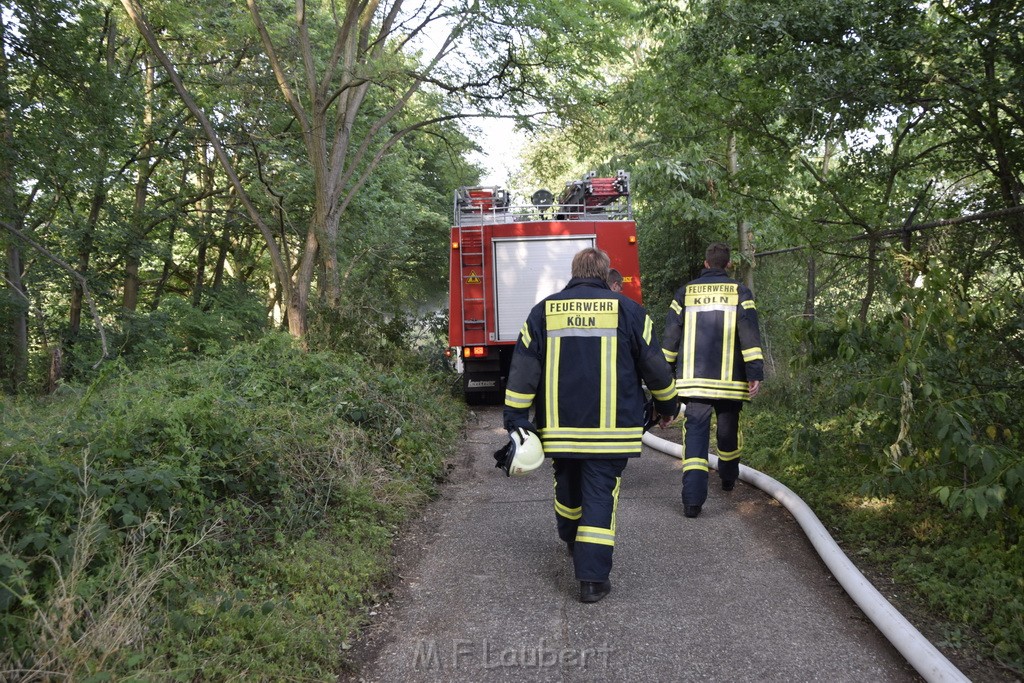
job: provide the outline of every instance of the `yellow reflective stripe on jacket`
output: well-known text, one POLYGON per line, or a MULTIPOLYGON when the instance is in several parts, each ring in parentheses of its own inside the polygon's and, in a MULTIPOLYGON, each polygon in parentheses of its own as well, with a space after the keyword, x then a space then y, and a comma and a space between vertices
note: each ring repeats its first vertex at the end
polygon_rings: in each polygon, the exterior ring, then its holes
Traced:
POLYGON ((560 359, 561 339, 556 337, 548 337, 545 357, 546 367, 545 385, 546 389, 545 414, 545 423, 553 427, 558 427, 558 393, 557 389, 560 359))
POLYGON ((514 408, 528 408, 533 404, 536 394, 525 394, 506 389, 505 398, 505 405, 514 408))
POLYGON ((645 321, 643 333, 643 339, 646 344, 650 345, 653 333, 653 323, 649 316, 645 316, 645 321))
POLYGON ((586 454, 612 456, 629 456, 639 454, 642 450, 642 438, 643 430, 640 426, 624 428, 558 428, 546 427, 541 429, 542 443, 546 454, 555 456, 562 453, 569 454, 586 454))
POLYGON ((745 381, 739 380, 719 380, 699 377, 695 378, 681 378, 676 380, 677 389, 682 393, 682 388, 696 388, 714 390, 729 390, 746 392, 748 389, 748 385, 745 381))
POLYGON ((743 401, 750 401, 749 390, 740 391, 736 390, 718 390, 702 389, 698 392, 687 394, 686 389, 680 389, 680 396, 685 399, 687 395, 710 399, 719 399, 743 401))
POLYGON ((531 343, 532 338, 529 332, 528 324, 525 321, 520 332, 522 339, 524 347, 529 347, 531 343))
MULTIPOLYGON (((690 334, 684 334, 682 351, 683 355, 683 360, 681 376, 685 378, 694 376, 695 372, 695 351, 697 334, 692 333, 690 334)), ((697 312, 688 308, 685 315, 685 326, 687 330, 695 330, 697 322, 697 312)))
POLYGON ((703 458, 690 458, 683 461, 683 472, 694 470, 705 471, 705 472, 709 471, 709 467, 707 459, 703 458))
POLYGON ((651 388, 651 392, 655 399, 662 401, 667 401, 673 399, 677 394, 674 381, 664 388, 658 389, 651 388))
POLYGON ((582 516, 582 507, 569 508, 556 500, 554 505, 556 514, 567 519, 574 520, 579 520, 582 516))
POLYGON ((662 351, 664 356, 666 360, 670 365, 674 365, 678 356, 678 351, 671 351, 667 349, 663 348, 662 351))
POLYGON ((749 388, 747 383, 742 381, 727 381, 702 378, 683 378, 676 381, 678 395, 682 397, 695 396, 707 398, 717 398, 739 400, 749 400, 749 388))
POLYGON ((554 457, 559 457, 563 454, 590 454, 595 455, 628 457, 642 453, 642 441, 638 439, 632 443, 604 443, 569 441, 545 441, 543 445, 545 454, 554 457))
POLYGON ((756 306, 754 300, 750 299, 745 301, 741 302, 741 306, 745 309, 749 310, 752 309, 756 310, 756 306))
POLYGON ((603 545, 614 546, 614 530, 588 526, 580 526, 577 531, 576 542, 590 543, 603 545))
POLYGON ((613 429, 616 422, 617 406, 617 389, 618 369, 616 360, 618 341, 617 337, 603 337, 600 341, 601 362, 600 381, 599 414, 599 429, 613 429))
POLYGON ((746 362, 750 362, 756 360, 763 360, 763 353, 761 347, 754 347, 747 349, 743 349, 742 354, 743 360, 746 362))
POLYGON ((733 369, 733 359, 735 348, 736 310, 733 308, 723 313, 725 335, 723 333, 722 344, 722 353, 719 378, 723 380, 727 380, 732 377, 733 369))
POLYGON ((638 439, 642 438, 643 432, 642 426, 630 427, 595 428, 587 427, 566 427, 548 426, 541 429, 542 439, 575 439, 600 441, 638 439))
POLYGON ((671 310, 675 312, 677 315, 682 313, 682 307, 676 299, 673 299, 670 305, 671 310))

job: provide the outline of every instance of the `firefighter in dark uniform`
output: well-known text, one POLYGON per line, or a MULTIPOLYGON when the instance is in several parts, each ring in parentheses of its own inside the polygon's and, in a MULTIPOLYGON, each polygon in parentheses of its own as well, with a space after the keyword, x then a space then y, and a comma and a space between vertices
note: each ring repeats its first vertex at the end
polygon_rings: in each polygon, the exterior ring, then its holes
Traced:
POLYGON ((708 477, 708 455, 712 410, 717 419, 716 438, 719 460, 719 473, 723 491, 732 490, 738 477, 742 443, 739 421, 742 406, 758 393, 763 375, 763 357, 755 302, 750 289, 727 276, 726 270, 730 265, 730 249, 725 243, 713 243, 707 248, 704 268, 699 277, 680 288, 676 293, 670 307, 662 340, 665 359, 676 368, 676 384, 678 395, 685 405, 682 499, 685 517, 697 517, 707 497, 708 477))
POLYGON ((665 363, 645 309, 627 297, 611 291, 606 283, 609 269, 609 257, 599 249, 587 248, 574 255, 571 279, 564 289, 534 305, 516 343, 507 383, 504 416, 505 429, 523 428, 539 433, 546 456, 553 459, 555 487, 555 512, 558 534, 572 552, 576 578, 580 581, 580 601, 595 603, 610 592, 610 574, 616 527, 616 510, 622 473, 629 458, 640 456, 646 413, 643 380, 652 393, 657 417, 664 427, 678 414, 678 402, 669 366, 665 363), (534 422, 529 421, 531 406, 534 410, 534 422))

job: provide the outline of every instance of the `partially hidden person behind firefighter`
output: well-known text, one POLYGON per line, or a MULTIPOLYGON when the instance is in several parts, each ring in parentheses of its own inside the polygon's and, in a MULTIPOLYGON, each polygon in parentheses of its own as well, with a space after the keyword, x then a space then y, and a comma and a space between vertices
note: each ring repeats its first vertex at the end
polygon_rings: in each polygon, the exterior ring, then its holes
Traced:
POLYGON ((752 293, 748 287, 730 278, 726 271, 731 266, 729 246, 718 241, 707 247, 703 269, 698 278, 682 286, 675 294, 667 316, 662 341, 665 359, 675 368, 677 393, 685 404, 682 500, 685 517, 699 516, 707 497, 709 470, 708 457, 712 411, 717 420, 716 435, 720 479, 723 491, 733 491, 738 476, 743 443, 738 421, 743 405, 757 395, 763 378, 763 356, 756 308, 752 293))
POLYGON ((609 271, 607 282, 610 290, 617 293, 621 293, 623 289, 623 276, 617 269, 611 268, 609 271))
POLYGON ((653 394, 657 420, 666 427, 679 411, 671 370, 664 361, 647 312, 639 304, 608 289, 609 257, 597 248, 585 248, 572 258, 571 279, 563 290, 544 299, 532 308, 516 343, 507 382, 503 425, 511 432, 520 429, 539 434, 545 456, 552 459, 555 488, 554 508, 558 535, 571 552, 582 603, 598 602, 611 591, 610 574, 616 535, 616 511, 622 473, 629 459, 640 456, 646 414, 643 381, 653 394))

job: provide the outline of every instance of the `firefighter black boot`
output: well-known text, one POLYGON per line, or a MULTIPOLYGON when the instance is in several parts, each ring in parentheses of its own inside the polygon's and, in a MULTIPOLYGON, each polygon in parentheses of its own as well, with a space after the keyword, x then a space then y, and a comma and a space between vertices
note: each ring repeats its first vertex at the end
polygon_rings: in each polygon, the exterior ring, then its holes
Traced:
POLYGON ((580 581, 580 601, 586 603, 593 603, 599 601, 609 594, 611 587, 611 583, 609 579, 601 582, 580 581))

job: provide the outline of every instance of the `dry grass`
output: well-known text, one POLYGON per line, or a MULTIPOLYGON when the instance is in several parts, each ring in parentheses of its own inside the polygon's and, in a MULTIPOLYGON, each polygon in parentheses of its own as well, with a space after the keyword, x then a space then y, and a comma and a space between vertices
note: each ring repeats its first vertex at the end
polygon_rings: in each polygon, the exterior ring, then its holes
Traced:
POLYGON ((92 567, 106 529, 103 519, 105 512, 96 500, 87 500, 81 508, 69 560, 63 563, 51 556, 41 558, 53 565, 56 580, 44 596, 24 596, 22 603, 31 610, 27 630, 35 645, 29 652, 0 652, 0 679, 22 683, 39 681, 80 680, 94 673, 115 669, 127 658, 142 651, 147 630, 146 616, 151 607, 151 598, 162 580, 217 531, 218 525, 210 525, 192 542, 176 552, 169 548, 173 516, 161 521, 153 516, 130 530, 113 563, 102 563, 99 576, 92 567), (154 542, 158 545, 155 556, 152 549, 154 542))

